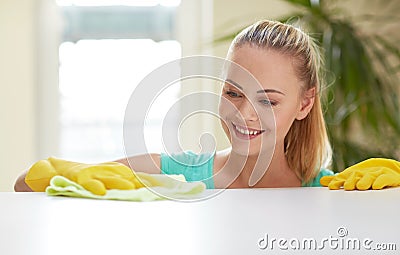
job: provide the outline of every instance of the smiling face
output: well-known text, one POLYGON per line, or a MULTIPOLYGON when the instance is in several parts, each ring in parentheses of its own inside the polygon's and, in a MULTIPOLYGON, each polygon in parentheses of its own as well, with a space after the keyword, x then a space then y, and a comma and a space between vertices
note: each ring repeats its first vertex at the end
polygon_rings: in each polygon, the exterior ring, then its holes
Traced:
MULTIPOLYGON (((293 65, 293 58, 273 50, 263 49, 246 45, 234 49, 230 56, 230 61, 236 63, 251 73, 258 82, 232 69, 228 69, 227 77, 223 88, 219 111, 224 131, 230 139, 232 146, 232 150, 241 155, 257 155, 261 152, 266 151, 274 152, 274 148, 283 151, 284 139, 294 121, 303 119, 311 109, 314 97, 302 92, 302 84, 297 77, 293 65)), ((307 92, 313 94, 313 91, 307 92)))

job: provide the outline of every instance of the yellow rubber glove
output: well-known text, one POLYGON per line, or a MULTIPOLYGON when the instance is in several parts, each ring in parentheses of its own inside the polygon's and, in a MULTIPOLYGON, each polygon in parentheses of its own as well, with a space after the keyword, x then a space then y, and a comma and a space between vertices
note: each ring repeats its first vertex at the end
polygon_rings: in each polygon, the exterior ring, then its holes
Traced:
POLYGON ((320 179, 321 185, 329 187, 329 189, 336 190, 342 187, 346 190, 366 190, 371 188, 375 190, 382 189, 386 187, 395 187, 400 186, 400 162, 392 159, 380 158, 371 158, 356 164, 347 168, 343 171, 333 176, 325 176, 320 179))
POLYGON ((140 177, 139 181, 133 171, 128 167, 120 163, 114 162, 110 162, 98 164, 87 164, 68 161, 51 157, 46 160, 41 160, 35 163, 29 170, 26 176, 25 181, 30 188, 35 191, 43 192, 50 183, 50 179, 56 175, 61 175, 79 184, 87 190, 97 195, 104 195, 107 189, 115 189, 126 190, 144 187, 144 185, 151 186, 161 185, 149 175, 142 173, 136 175, 140 177))

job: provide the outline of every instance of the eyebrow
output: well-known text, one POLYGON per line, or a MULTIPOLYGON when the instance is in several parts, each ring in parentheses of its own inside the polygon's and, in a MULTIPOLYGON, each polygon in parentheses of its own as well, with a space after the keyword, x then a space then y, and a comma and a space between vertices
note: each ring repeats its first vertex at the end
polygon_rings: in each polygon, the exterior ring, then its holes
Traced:
MULTIPOLYGON (((285 95, 283 92, 273 89, 266 89, 262 90, 258 90, 257 93, 276 93, 280 94, 285 95)), ((227 82, 232 85, 240 89, 241 90, 243 90, 242 86, 241 86, 237 83, 234 81, 230 79, 226 79, 226 83, 227 82)))

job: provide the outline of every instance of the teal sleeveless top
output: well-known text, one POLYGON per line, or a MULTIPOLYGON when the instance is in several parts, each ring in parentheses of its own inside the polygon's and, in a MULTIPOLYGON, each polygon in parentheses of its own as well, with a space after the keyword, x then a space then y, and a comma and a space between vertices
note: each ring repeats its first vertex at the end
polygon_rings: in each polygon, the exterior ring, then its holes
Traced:
MULTIPOLYGON (((197 181, 201 181, 206 184, 207 189, 214 189, 213 171, 214 155, 209 153, 201 154, 196 154, 190 151, 169 155, 162 153, 160 162, 161 164, 161 173, 166 174, 183 174, 188 182, 197 181)), ((320 178, 324 176, 333 175, 335 174, 332 171, 327 169, 321 169, 317 176, 308 183, 302 183, 302 187, 321 187, 320 178)))

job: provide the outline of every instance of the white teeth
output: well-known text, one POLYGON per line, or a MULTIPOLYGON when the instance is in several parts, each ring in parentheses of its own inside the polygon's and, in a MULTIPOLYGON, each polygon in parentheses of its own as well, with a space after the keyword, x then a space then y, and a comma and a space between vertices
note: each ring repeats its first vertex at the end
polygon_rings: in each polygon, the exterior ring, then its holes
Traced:
POLYGON ((251 131, 247 129, 243 129, 236 126, 235 125, 235 129, 239 132, 246 135, 258 135, 258 134, 262 132, 260 131, 255 131, 251 130, 251 131))

